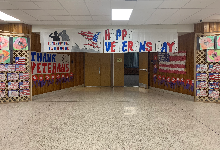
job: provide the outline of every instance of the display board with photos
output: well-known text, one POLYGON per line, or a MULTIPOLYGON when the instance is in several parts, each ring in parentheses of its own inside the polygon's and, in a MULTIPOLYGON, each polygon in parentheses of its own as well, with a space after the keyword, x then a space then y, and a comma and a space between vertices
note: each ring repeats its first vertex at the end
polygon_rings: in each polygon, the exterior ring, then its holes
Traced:
POLYGON ((0 103, 16 102, 25 101, 30 101, 31 99, 31 73, 30 58, 30 45, 29 38, 25 37, 14 37, 0 36, 0 42, 1 40, 0 47, 0 103))
POLYGON ((195 95, 196 93, 195 100, 195 101, 212 102, 220 102, 220 97, 219 93, 220 93, 219 87, 220 77, 220 36, 210 35, 201 35, 197 37, 197 46, 195 54, 196 76, 195 74, 196 80, 196 88, 195 95))

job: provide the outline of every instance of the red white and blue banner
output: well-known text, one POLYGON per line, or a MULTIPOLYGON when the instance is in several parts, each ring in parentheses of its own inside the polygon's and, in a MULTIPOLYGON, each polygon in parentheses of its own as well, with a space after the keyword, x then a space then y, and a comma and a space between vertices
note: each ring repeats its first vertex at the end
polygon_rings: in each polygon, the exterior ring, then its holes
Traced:
POLYGON ((41 29, 41 38, 42 52, 78 52, 101 53, 116 53, 139 52, 165 52, 169 53, 178 52, 178 35, 176 30, 170 30, 160 29, 156 30, 134 29, 119 29, 114 29, 41 29))
POLYGON ((45 74, 62 73, 70 73, 70 55, 64 54, 48 53, 36 52, 32 51, 31 54, 32 73, 33 75, 38 74, 45 74))

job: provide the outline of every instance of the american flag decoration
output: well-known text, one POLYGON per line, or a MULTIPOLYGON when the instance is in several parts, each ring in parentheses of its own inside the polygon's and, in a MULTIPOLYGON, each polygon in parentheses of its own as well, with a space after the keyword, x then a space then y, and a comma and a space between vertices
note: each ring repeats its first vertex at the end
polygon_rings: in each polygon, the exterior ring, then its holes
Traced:
POLYGON ((5 97, 5 91, 0 91, 0 97, 5 97))
POLYGON ((196 87, 201 89, 202 88, 207 88, 207 82, 205 81, 197 81, 196 83, 196 87))
POLYGON ((5 71, 10 71, 14 72, 15 70, 15 65, 14 64, 10 65, 9 64, 5 64, 5 71))
POLYGON ((209 68, 208 72, 220 72, 220 65, 216 64, 215 65, 211 64, 210 66, 209 64, 209 68))
POLYGON ((207 80, 207 74, 205 73, 196 73, 196 79, 199 80, 207 80))
POLYGON ((219 91, 209 90, 209 96, 208 97, 214 98, 218 98, 219 96, 219 91))
POLYGON ((7 76, 7 80, 18 80, 18 74, 16 73, 8 73, 7 76))
POLYGON ((160 53, 158 54, 159 62, 159 72, 173 73, 178 74, 186 74, 185 65, 186 67, 186 52, 179 52, 177 53, 160 53))
POLYGON ((19 94, 17 90, 10 90, 12 91, 8 91, 8 96, 11 97, 19 97, 19 94))
POLYGON ((4 81, 5 79, 5 74, 0 74, 0 81, 4 81))
POLYGON ((1 64, 0 65, 0 71, 2 72, 3 71, 7 71, 5 69, 5 65, 1 64))
POLYGON ((196 91, 196 95, 198 96, 202 96, 206 97, 207 95, 207 94, 206 90, 200 90, 200 89, 196 91))
POLYGON ((8 85, 8 89, 10 89, 14 90, 18 89, 18 82, 9 82, 8 85))
POLYGON ((29 82, 20 82, 19 84, 19 88, 22 89, 29 89, 29 82))
POLYGON ((26 69, 25 65, 16 65, 16 71, 26 71, 26 69))
POLYGON ((0 82, 0 89, 5 89, 5 82, 0 82))
POLYGON ((215 89, 219 89, 219 82, 209 82, 209 89, 214 90, 215 89))
POLYGON ((203 64, 200 64, 196 65, 196 71, 201 72, 207 71, 208 68, 207 65, 203 64))
POLYGON ((29 80, 29 73, 21 73, 19 74, 20 80, 29 80))
POLYGON ((219 80, 219 73, 209 73, 209 80, 219 80))
POLYGON ((23 96, 30 96, 30 90, 20 90, 20 94, 21 98, 23 96))
POLYGON ((15 63, 18 64, 25 64, 25 57, 15 57, 15 63))

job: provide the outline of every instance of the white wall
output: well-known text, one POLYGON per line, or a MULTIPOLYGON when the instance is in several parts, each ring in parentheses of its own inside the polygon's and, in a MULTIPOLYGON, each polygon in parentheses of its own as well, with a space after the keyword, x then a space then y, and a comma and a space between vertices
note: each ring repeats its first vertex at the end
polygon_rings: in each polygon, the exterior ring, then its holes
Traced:
POLYGON ((67 28, 90 29, 98 29, 117 28, 122 28, 139 29, 145 29, 149 30, 162 29, 176 29, 178 33, 182 34, 183 33, 194 32, 194 25, 192 24, 188 24, 186 25, 144 25, 128 26, 123 26, 119 25, 119 26, 114 25, 110 26, 78 26, 62 26, 46 25, 48 26, 40 25, 33 25, 32 28, 32 32, 39 32, 42 30, 40 29, 44 29, 61 28, 67 28))

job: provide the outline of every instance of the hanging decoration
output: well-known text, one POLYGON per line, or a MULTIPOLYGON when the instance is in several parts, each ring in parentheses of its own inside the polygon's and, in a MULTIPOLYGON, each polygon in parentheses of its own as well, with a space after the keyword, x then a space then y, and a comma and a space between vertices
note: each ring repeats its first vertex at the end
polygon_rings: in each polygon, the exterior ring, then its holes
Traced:
POLYGON ((171 79, 170 85, 172 89, 175 89, 176 83, 176 79, 177 78, 173 77, 171 79))
POLYGON ((50 79, 50 75, 46 75, 45 78, 46 81, 48 86, 49 86, 51 82, 50 79))
POLYGON ((38 85, 38 79, 37 75, 32 75, 32 79, 33 83, 32 88, 35 84, 36 89, 38 85))
POLYGON ((181 86, 184 87, 185 87, 185 82, 184 78, 181 78, 180 81, 181 86))
POLYGON ((193 92, 194 90, 194 80, 191 80, 190 82, 191 88, 190 86, 190 91, 193 92))
POLYGON ((61 81, 62 83, 66 83, 66 79, 65 74, 62 74, 61 77, 61 81))
POLYGON ((50 84, 54 84, 55 76, 53 73, 51 76, 51 80, 50 84))
POLYGON ((57 75, 56 76, 56 84, 59 85, 57 84, 61 83, 61 79, 59 74, 57 75))
POLYGON ((44 79, 43 75, 39 75, 39 80, 38 84, 41 88, 42 87, 47 83, 44 81, 44 79))
POLYGON ((66 82, 70 82, 69 74, 67 72, 66 77, 66 82))
POLYGON ((154 84, 156 84, 157 75, 155 74, 154 73, 153 78, 154 84))
POLYGON ((166 87, 168 87, 170 83, 170 77, 167 77, 165 84, 166 87))
POLYGON ((158 85, 162 83, 161 82, 162 76, 160 75, 158 75, 158 85))
POLYGON ((153 71, 155 73, 157 73, 157 65, 155 63, 153 71))
POLYGON ((70 74, 70 79, 71 81, 75 79, 74 78, 72 71, 70 74))
POLYGON ((162 79, 161 84, 165 84, 166 78, 165 76, 162 76, 162 79))
POLYGON ((186 85, 184 86, 184 90, 185 89, 189 90, 190 86, 190 79, 187 79, 186 81, 186 85))
POLYGON ((176 78, 176 88, 181 85, 180 78, 176 78))

